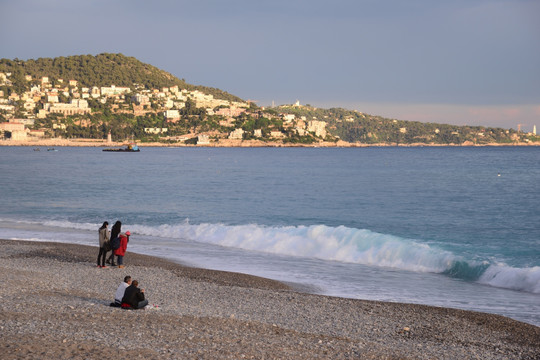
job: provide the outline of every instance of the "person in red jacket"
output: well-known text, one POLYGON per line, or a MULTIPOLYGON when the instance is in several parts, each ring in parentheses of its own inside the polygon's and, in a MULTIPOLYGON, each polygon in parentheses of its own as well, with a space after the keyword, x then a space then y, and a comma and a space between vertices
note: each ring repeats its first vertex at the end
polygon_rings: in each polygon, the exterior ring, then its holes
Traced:
POLYGON ((118 249, 114 250, 114 253, 117 257, 118 268, 124 268, 123 262, 123 258, 125 255, 127 249, 127 245, 129 241, 130 232, 128 231, 125 233, 121 233, 117 236, 120 238, 120 246, 118 249))

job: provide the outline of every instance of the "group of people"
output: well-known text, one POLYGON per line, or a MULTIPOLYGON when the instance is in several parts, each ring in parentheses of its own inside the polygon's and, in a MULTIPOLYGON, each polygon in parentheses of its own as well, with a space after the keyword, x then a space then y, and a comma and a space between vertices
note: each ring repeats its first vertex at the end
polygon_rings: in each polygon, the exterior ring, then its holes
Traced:
POLYGON ((145 298, 144 289, 140 289, 138 286, 139 284, 137 280, 132 281, 131 276, 125 276, 124 280, 119 286, 116 291, 115 296, 115 301, 109 305, 115 307, 120 307, 130 309, 142 309, 148 304, 148 300, 145 298))
MULTIPOLYGON (((106 220, 99 229, 99 252, 96 265, 100 268, 107 268, 106 263, 110 264, 114 266, 118 265, 119 268, 124 268, 123 261, 131 233, 127 230, 124 234, 121 230, 121 221, 116 221, 110 232, 108 229, 108 223, 106 220), (111 255, 107 258, 108 251, 112 251, 111 255), (117 260, 115 264, 115 255, 117 260)), ((145 299, 144 290, 139 288, 139 284, 137 280, 132 280, 130 276, 125 276, 124 280, 117 289, 115 295, 115 300, 110 306, 132 309, 142 309, 148 305, 148 300, 145 299)))
POLYGON ((97 261, 97 267, 102 268, 107 268, 106 263, 112 266, 118 266, 120 268, 124 268, 123 261, 131 233, 128 231, 124 233, 121 230, 121 222, 117 220, 110 231, 107 229, 109 224, 106 220, 99 229, 99 251, 97 261), (107 258, 107 252, 112 251, 111 255, 107 258), (115 264, 115 257, 116 256, 117 261, 115 264))

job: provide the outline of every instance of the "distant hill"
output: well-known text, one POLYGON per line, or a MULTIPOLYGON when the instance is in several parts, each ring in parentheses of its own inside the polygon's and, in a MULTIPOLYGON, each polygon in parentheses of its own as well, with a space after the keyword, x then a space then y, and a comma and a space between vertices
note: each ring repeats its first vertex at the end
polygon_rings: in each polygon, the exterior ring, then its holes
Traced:
MULTIPOLYGON (((382 143, 391 144, 486 144, 490 143, 507 144, 522 140, 523 135, 512 129, 508 129, 478 126, 463 126, 391 119, 340 108, 321 109, 309 106, 282 105, 275 109, 279 112, 294 114, 307 120, 327 121, 329 133, 345 141, 353 143, 376 144, 382 143)), ((537 137, 533 136, 529 139, 537 142, 537 137)))
POLYGON ((216 88, 193 85, 151 65, 142 62, 133 57, 129 57, 122 54, 103 53, 95 56, 91 55, 82 55, 65 57, 32 59, 25 61, 17 59, 0 59, 0 72, 10 73, 14 91, 22 92, 26 86, 25 75, 29 75, 37 79, 47 75, 51 81, 76 79, 80 85, 87 87, 117 85, 115 86, 131 87, 135 84, 139 84, 148 89, 167 87, 178 85, 181 89, 198 90, 204 93, 213 95, 215 98, 232 101, 243 101, 240 98, 216 88))

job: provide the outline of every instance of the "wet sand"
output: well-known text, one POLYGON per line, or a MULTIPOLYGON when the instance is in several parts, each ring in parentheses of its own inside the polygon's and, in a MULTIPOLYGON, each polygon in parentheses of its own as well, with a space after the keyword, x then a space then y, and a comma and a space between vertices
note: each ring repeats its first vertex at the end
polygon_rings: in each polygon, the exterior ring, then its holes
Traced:
POLYGON ((188 267, 158 258, 128 252, 125 258, 126 268, 96 268, 97 248, 79 245, 0 240, 0 276, 2 287, 0 294, 0 352, 2 359, 99 359, 103 358, 124 359, 137 358, 156 359, 462 359, 540 359, 540 328, 497 315, 428 306, 347 299, 309 294, 292 285, 249 275, 188 267), (109 307, 115 290, 125 275, 131 275, 145 290, 151 306, 144 310, 125 310, 109 307))

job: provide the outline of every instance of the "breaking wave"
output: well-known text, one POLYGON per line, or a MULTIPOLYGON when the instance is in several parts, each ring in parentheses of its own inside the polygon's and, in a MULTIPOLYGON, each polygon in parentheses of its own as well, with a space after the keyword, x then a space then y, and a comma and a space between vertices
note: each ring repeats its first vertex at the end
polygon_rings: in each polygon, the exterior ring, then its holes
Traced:
MULTIPOLYGON (((492 286, 540 294, 540 266, 518 268, 486 261, 475 261, 464 258, 452 252, 414 240, 375 232, 365 229, 348 228, 344 226, 332 227, 323 225, 303 226, 286 226, 278 227, 257 225, 191 224, 187 220, 182 224, 153 226, 139 225, 128 225, 129 230, 135 235, 194 241, 232 248, 289 256, 315 258, 325 260, 399 269, 408 271, 438 273, 458 279, 476 282, 492 286)), ((96 224, 84 223, 73 223, 65 221, 47 221, 41 225, 64 228, 93 231, 97 229, 96 224)))
POLYGON ((325 225, 270 227, 253 224, 232 226, 220 224, 206 224, 192 225, 187 222, 179 225, 164 225, 157 227, 134 226, 134 230, 142 234, 174 238, 179 238, 222 246, 289 256, 318 258, 318 259, 392 268, 410 271, 439 273, 462 280, 479 282, 491 286, 536 293, 540 293, 540 267, 518 268, 465 259, 451 252, 413 240, 390 235, 377 233, 366 229, 356 229, 343 226, 331 227, 325 225))

